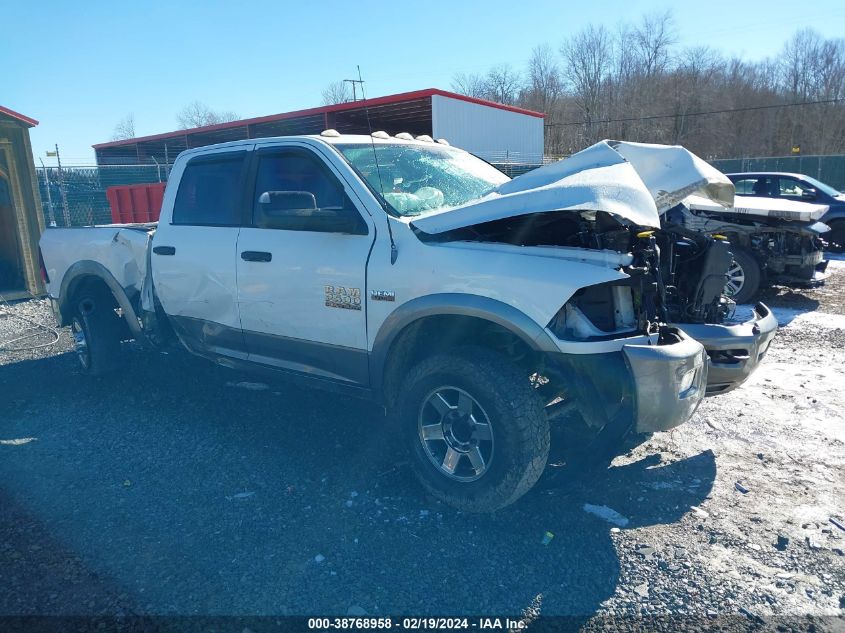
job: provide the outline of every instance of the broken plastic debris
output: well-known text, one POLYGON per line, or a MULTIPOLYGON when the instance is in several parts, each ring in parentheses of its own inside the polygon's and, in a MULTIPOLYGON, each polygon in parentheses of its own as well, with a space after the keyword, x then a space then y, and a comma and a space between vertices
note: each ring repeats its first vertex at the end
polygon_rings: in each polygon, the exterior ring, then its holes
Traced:
POLYGON ((611 508, 603 505, 599 506, 590 504, 584 504, 583 510, 619 527, 624 527, 628 525, 629 519, 620 514, 611 508))
POLYGON ((0 445, 17 446, 26 444, 38 440, 34 437, 26 437, 24 438, 20 438, 5 440, 0 440, 0 445))
POLYGON ((319 554, 314 557, 314 561, 317 563, 320 563, 324 561, 325 559, 325 557, 321 554, 319 554))
POLYGON ((735 482, 735 486, 736 490, 743 494, 747 494, 750 490, 748 489, 738 482, 735 482))
POLYGON ((543 536, 542 541, 542 545, 547 545, 551 542, 554 537, 554 535, 552 532, 546 531, 543 536))
POLYGON ((250 497, 254 495, 256 493, 252 491, 248 491, 250 492, 243 492, 237 493, 231 496, 227 496, 228 501, 229 500, 234 499, 245 499, 250 497))
POLYGON ((841 530, 845 531, 845 524, 832 517, 829 518, 830 522, 841 530))
POLYGON ((126 487, 130 487, 132 484, 130 480, 126 479, 125 481, 124 479, 123 486, 126 487))
POLYGON ((709 513, 701 508, 697 506, 690 506, 690 508, 693 512, 694 515, 698 518, 704 519, 709 517, 709 513))
POLYGON ((269 389, 268 385, 264 383, 248 382, 243 381, 241 382, 227 382, 226 385, 228 387, 236 387, 254 391, 260 391, 269 389))

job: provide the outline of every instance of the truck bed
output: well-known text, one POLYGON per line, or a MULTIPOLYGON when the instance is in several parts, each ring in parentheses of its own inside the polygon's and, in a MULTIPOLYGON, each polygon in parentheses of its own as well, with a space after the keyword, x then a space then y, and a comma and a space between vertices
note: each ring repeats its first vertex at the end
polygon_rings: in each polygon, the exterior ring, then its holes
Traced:
POLYGON ((107 225, 87 227, 61 228, 52 228, 45 230, 40 241, 43 260, 49 280, 48 289, 50 296, 58 297, 60 292, 59 284, 71 266, 83 261, 94 261, 104 266, 125 289, 140 289, 146 275, 146 255, 148 239, 155 231, 156 223, 140 224, 107 225))

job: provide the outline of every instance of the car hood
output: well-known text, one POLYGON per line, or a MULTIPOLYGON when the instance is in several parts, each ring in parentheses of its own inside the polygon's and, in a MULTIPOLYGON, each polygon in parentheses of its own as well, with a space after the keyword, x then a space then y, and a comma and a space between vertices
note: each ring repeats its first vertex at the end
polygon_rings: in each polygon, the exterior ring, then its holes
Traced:
POLYGON ((514 216, 561 210, 605 211, 638 226, 659 227, 661 213, 677 204, 692 193, 698 193, 720 205, 732 206, 734 197, 734 186, 726 176, 683 147, 604 140, 565 159, 537 169, 504 183, 482 198, 466 204, 413 219, 410 224, 424 233, 435 234, 514 216))
POLYGON ((697 195, 693 195, 684 200, 684 204, 692 210, 701 210, 713 212, 722 212, 801 222, 813 222, 820 219, 829 209, 828 205, 824 205, 792 200, 753 196, 736 196, 735 205, 727 208, 715 204, 709 199, 697 195))

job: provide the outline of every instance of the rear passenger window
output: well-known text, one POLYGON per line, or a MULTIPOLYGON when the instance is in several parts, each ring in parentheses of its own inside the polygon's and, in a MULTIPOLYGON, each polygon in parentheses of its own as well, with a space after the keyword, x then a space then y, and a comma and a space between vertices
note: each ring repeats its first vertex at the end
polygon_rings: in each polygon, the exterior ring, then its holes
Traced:
POLYGON ((172 220, 173 224, 225 226, 236 226, 241 224, 241 191, 242 173, 246 152, 237 153, 207 158, 203 157, 192 159, 186 167, 181 178, 175 202, 172 220))

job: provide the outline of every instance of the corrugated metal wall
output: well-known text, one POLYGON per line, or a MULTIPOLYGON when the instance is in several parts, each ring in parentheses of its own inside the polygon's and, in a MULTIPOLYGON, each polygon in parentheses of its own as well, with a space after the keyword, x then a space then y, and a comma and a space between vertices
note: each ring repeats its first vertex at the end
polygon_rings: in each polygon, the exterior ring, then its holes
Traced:
POLYGON ((544 147, 544 119, 542 118, 477 104, 438 95, 432 95, 432 125, 434 138, 446 138, 450 144, 462 148, 491 162, 500 163, 542 164, 544 147))

